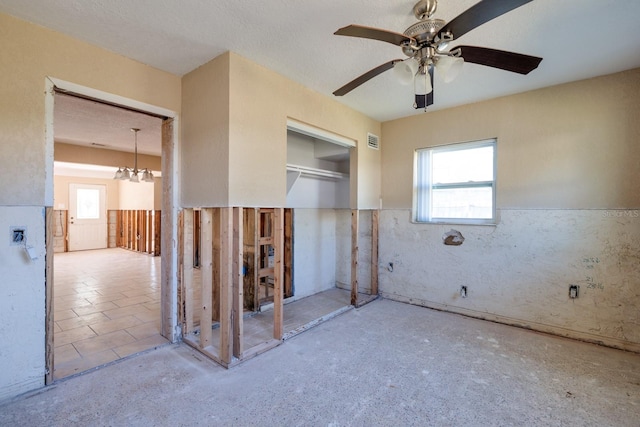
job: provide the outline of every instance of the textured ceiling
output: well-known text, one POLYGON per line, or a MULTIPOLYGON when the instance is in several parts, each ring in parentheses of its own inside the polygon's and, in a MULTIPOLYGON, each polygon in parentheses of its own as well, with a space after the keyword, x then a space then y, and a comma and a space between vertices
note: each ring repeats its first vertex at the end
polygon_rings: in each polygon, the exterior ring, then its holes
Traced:
POLYGON ((135 135, 130 128, 136 128, 140 129, 137 136, 138 153, 161 156, 161 126, 162 122, 160 118, 108 105, 102 103, 57 93, 55 97, 54 114, 54 138, 57 142, 101 148, 119 151, 134 152, 135 140, 135 135))
MULTIPOLYGON (((352 23, 402 32, 416 20, 411 12, 414 1, 364 0, 293 1, 289 0, 136 0, 0 0, 0 11, 55 30, 178 75, 186 73, 228 50, 234 51, 291 79, 328 96, 336 89, 366 71, 384 62, 403 56, 399 48, 386 43, 332 35, 339 28, 352 23)), ((540 67, 526 76, 467 63, 455 82, 445 84, 436 79, 434 110, 634 68, 640 66, 640 0, 535 0, 465 34, 458 43, 496 48, 544 57, 540 67)), ((343 97, 335 99, 380 121, 424 113, 413 110, 412 86, 400 86, 388 71, 343 97)), ((449 21, 474 4, 478 0, 439 0, 435 17, 449 21)))

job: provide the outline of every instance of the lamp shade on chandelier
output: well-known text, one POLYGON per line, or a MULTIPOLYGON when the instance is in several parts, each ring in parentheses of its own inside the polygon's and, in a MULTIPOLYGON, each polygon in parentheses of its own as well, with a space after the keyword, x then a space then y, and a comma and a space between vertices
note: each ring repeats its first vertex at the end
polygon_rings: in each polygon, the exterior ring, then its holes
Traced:
POLYGON ((131 182, 140 182, 141 179, 144 182, 153 182, 154 178, 153 173, 147 168, 141 169, 143 170, 138 170, 137 155, 137 135, 140 130, 139 128, 131 128, 130 130, 135 133, 134 142, 134 165, 133 170, 127 166, 123 167, 119 167, 114 176, 114 179, 121 180, 128 180, 131 182), (139 173, 142 172, 142 176, 140 178, 139 173))

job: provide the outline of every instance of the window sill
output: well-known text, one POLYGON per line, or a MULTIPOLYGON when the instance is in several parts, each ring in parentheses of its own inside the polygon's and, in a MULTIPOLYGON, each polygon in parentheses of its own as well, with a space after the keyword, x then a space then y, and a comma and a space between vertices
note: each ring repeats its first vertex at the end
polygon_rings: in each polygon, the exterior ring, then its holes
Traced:
POLYGON ((483 226, 489 226, 494 227, 498 225, 497 220, 489 220, 485 221, 479 220, 470 220, 446 219, 441 220, 423 221, 410 220, 412 224, 422 224, 445 225, 455 225, 460 226, 460 225, 483 226))

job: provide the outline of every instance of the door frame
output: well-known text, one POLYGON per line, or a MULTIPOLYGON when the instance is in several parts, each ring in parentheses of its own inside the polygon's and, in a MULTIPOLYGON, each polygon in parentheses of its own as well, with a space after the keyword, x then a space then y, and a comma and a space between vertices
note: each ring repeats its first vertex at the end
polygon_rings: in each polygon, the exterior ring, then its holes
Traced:
MULTIPOLYGON (((177 220, 179 202, 178 198, 180 181, 178 172, 179 154, 179 121, 178 114, 171 110, 48 76, 45 79, 44 101, 45 105, 45 200, 46 209, 45 224, 47 237, 52 234, 53 224, 53 191, 54 181, 53 177, 54 161, 54 96, 56 91, 61 91, 119 107, 163 117, 162 132, 162 210, 161 253, 161 334, 174 344, 181 336, 180 324, 178 323, 177 272, 177 239, 178 235, 177 220)), ((45 331, 45 385, 53 383, 53 343, 54 327, 53 310, 53 265, 54 247, 52 238, 46 238, 46 257, 47 263, 45 283, 46 302, 45 331)))
MULTIPOLYGON (((70 220, 67 226, 67 235, 69 246, 69 251, 71 251, 71 243, 74 242, 71 230, 71 225, 78 221, 77 214, 77 190, 82 187, 95 189, 99 190, 99 207, 100 217, 104 222, 103 227, 104 238, 99 249, 104 249, 108 248, 108 223, 107 200, 107 189, 105 184, 86 184, 75 182, 69 182, 68 200, 67 203, 69 207, 70 220), (76 210, 76 218, 70 215, 76 210), (76 203, 72 203, 72 201, 76 201, 76 203)), ((76 243, 78 240, 76 234, 76 243)))

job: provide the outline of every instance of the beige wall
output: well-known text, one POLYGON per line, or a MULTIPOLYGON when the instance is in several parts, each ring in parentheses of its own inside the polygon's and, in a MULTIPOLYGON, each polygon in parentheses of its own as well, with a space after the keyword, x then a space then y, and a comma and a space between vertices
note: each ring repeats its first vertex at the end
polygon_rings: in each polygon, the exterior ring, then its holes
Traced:
POLYGON ((378 207, 380 191, 380 152, 366 147, 367 132, 380 134, 380 126, 378 122, 348 108, 331 98, 319 94, 236 54, 230 53, 230 130, 229 139, 231 168, 229 172, 230 205, 255 206, 286 206, 286 164, 287 134, 286 123, 289 118, 356 140, 359 148, 352 150, 351 177, 351 206, 361 208, 378 207))
POLYGON ((284 206, 286 202, 286 181, 287 119, 291 118, 356 140, 363 148, 352 151, 351 205, 363 208, 378 207, 380 194, 380 152, 366 148, 367 131, 379 135, 381 130, 379 123, 338 103, 332 99, 314 92, 236 54, 228 52, 186 75, 183 80, 182 162, 183 172, 182 202, 186 206, 284 206))
POLYGON ((45 173, 53 168, 53 146, 45 144, 45 81, 48 76, 180 113, 181 84, 178 77, 32 24, 0 14, 0 127, 0 222, 3 231, 12 225, 27 226, 29 235, 28 240, 40 255, 36 261, 25 260, 23 252, 9 246, 7 240, 0 244, 0 275, 3 279, 0 288, 0 336, 6 344, 0 354, 0 366, 13 368, 0 370, 0 401, 43 385, 45 370, 44 329, 45 321, 44 206, 53 204, 53 176, 45 173), (22 204, 25 208, 11 207, 22 204))
POLYGON ((182 80, 182 109, 183 115, 181 131, 182 138, 181 149, 181 166, 182 188, 180 196, 183 207, 215 207, 228 206, 229 202, 229 62, 229 53, 220 56, 184 76, 182 80))
POLYGON ((617 208, 640 207, 640 192, 638 186, 640 173, 640 68, 630 71, 543 89, 446 110, 433 112, 383 123, 383 204, 385 208, 410 208, 412 195, 412 162, 414 150, 418 148, 494 137, 498 138, 497 208, 617 208))
POLYGON ((145 182, 134 183, 127 181, 119 181, 119 198, 118 209, 125 210, 154 210, 155 206, 155 183, 145 182))
MULTIPOLYGON (((98 165, 105 166, 111 166, 115 168, 125 165, 133 166, 133 154, 131 153, 98 148, 86 147, 70 144, 56 142, 54 149, 54 157, 55 161, 59 161, 72 163, 98 165)), ((151 170, 161 171, 161 157, 142 154, 138 154, 138 163, 151 170)))
POLYGON ((637 325, 640 305, 640 166, 640 69, 618 74, 577 82, 394 121, 383 124, 383 211, 380 217, 380 290, 385 297, 601 343, 640 352, 640 330, 637 325), (489 138, 498 137, 497 192, 498 222, 495 226, 416 224, 410 222, 413 153, 416 148, 455 142, 489 138), (444 246, 441 236, 452 228, 459 230, 467 240, 460 246, 444 246), (569 285, 581 286, 578 299, 569 299, 569 285), (462 299, 459 292, 462 285, 468 286, 468 296, 462 299))
POLYGON ((106 210, 115 210, 120 209, 120 195, 119 186, 120 182, 112 179, 92 178, 69 176, 64 176, 56 175, 54 178, 54 209, 65 210, 69 210, 69 184, 73 183, 78 184, 106 185, 106 210))
POLYGON ((43 28, 0 14, 0 73, 3 77, 0 81, 0 116, 4 118, 2 132, 0 136, 0 168, 3 172, 3 184, 0 188, 0 204, 27 205, 45 205, 45 187, 42 174, 46 160, 44 139, 45 129, 44 98, 45 78, 49 76, 179 112, 181 91, 180 78, 43 28))

